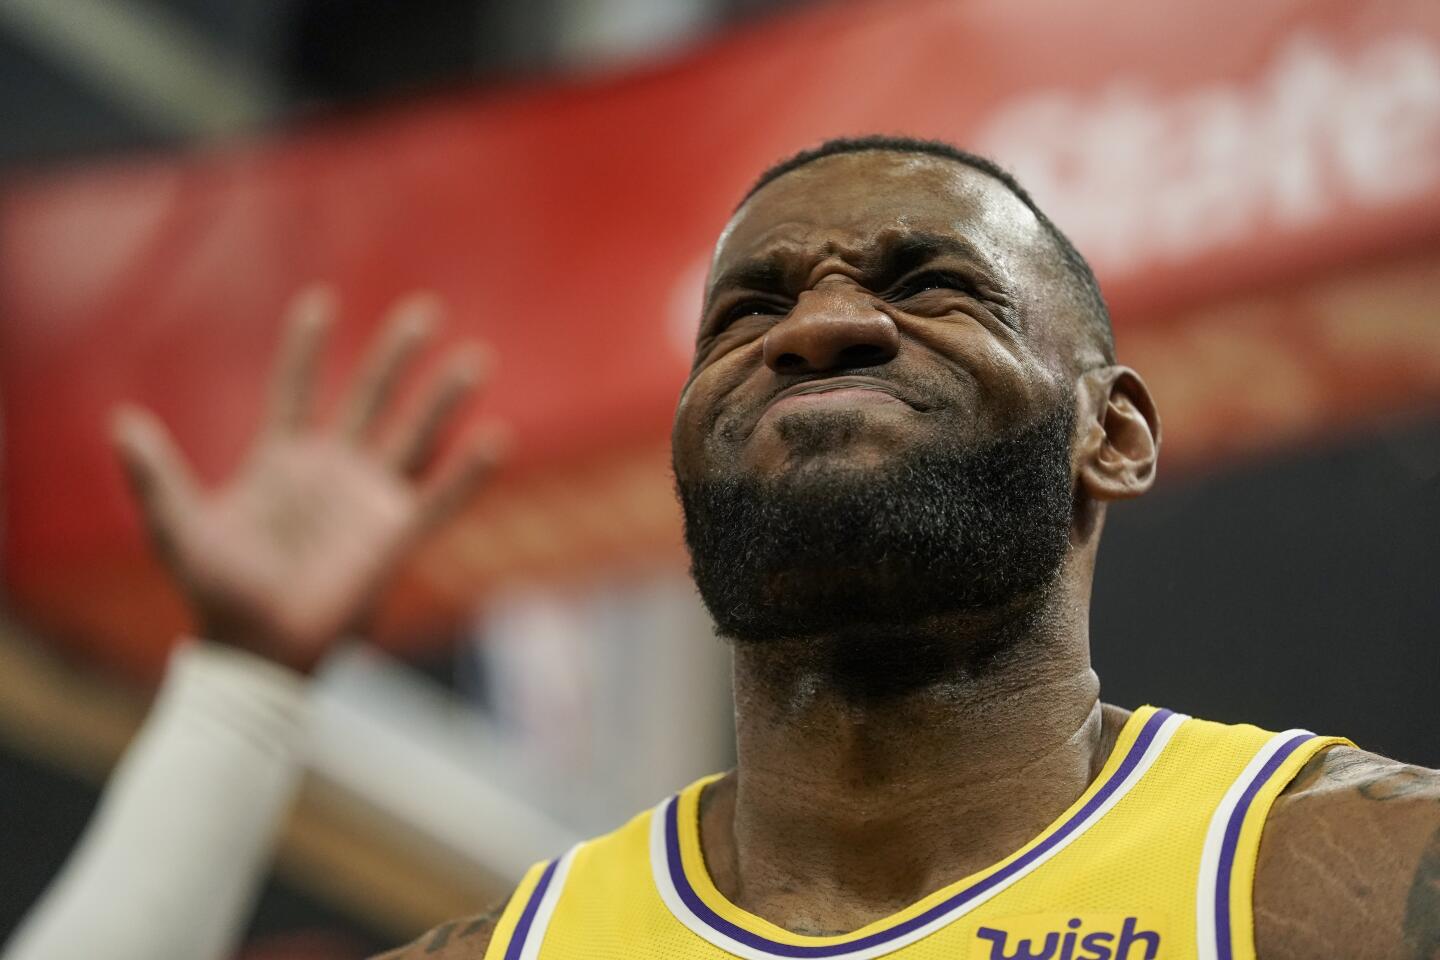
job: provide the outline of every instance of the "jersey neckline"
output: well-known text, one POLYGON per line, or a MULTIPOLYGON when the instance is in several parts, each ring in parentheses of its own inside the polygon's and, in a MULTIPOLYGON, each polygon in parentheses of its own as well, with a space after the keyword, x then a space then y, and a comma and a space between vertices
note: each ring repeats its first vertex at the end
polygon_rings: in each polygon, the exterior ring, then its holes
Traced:
POLYGON ((815 960, 871 960, 917 941, 960 918, 1043 864, 1102 818, 1146 774, 1186 716, 1162 709, 1141 707, 1126 721, 1102 770, 1079 798, 1031 841, 1005 859, 946 886, 893 914, 850 933, 823 937, 795 934, 734 905, 716 888, 704 864, 699 835, 698 800, 703 789, 722 775, 703 778, 660 804, 650 815, 650 855, 653 878, 663 901, 681 923, 717 947, 749 960, 808 958, 815 960))

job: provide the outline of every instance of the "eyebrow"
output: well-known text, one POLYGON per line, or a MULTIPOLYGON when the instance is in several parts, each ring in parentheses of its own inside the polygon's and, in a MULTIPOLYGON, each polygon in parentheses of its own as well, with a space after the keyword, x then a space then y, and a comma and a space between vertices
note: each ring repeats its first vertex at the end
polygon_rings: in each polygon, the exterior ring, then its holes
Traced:
POLYGON ((766 256, 745 261, 723 272, 710 287, 706 294, 704 306, 707 311, 712 304, 717 293, 733 289, 748 289, 767 292, 783 292, 786 286, 788 273, 782 261, 782 254, 772 254, 766 256))
POLYGON ((994 273, 993 263, 971 242, 958 236, 925 232, 914 232, 901 235, 888 245, 875 265, 874 274, 883 278, 895 278, 929 262, 947 256, 966 260, 988 273, 994 273))
MULTIPOLYGON (((973 243, 957 236, 927 232, 908 232, 885 244, 883 252, 860 265, 867 274, 882 279, 893 279, 936 259, 948 256, 966 260, 989 274, 995 272, 992 263, 973 243)), ((785 260, 795 256, 793 251, 785 250, 744 261, 723 272, 710 287, 705 300, 705 309, 710 307, 718 293, 733 289, 744 289, 780 293, 784 292, 794 272, 794 267, 787 268, 785 260)))

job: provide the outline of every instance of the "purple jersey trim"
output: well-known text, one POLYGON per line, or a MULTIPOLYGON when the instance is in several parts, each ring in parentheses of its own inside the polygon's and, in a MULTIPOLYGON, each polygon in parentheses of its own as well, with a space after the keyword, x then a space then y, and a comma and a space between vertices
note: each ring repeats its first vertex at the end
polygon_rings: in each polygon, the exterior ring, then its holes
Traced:
POLYGON ((503 960, 518 960, 524 947, 540 903, 544 896, 554 876, 558 860, 552 860, 546 867, 524 908, 518 920, 503 958, 503 960))
POLYGON ((1244 790, 1231 813, 1223 837, 1216 877, 1214 918, 1215 925, 1217 960, 1233 960, 1230 900, 1234 863, 1238 847, 1239 835, 1248 810, 1262 786, 1271 779, 1280 766, 1303 744, 1314 739, 1314 734, 1306 732, 1296 735, 1282 745, 1257 773, 1244 790))
POLYGON ((685 875, 681 858, 678 827, 678 798, 672 798, 665 810, 665 831, 667 862, 671 879, 680 898, 696 917, 713 929, 742 944, 783 957, 804 958, 828 958, 886 943, 911 932, 960 907, 1021 871, 1072 833, 1115 792, 1138 763, 1172 712, 1161 708, 1147 721, 1117 769, 1083 806, 1034 847, 1020 857, 920 914, 890 928, 848 942, 823 945, 797 945, 778 942, 751 932, 719 916, 698 896, 685 875))

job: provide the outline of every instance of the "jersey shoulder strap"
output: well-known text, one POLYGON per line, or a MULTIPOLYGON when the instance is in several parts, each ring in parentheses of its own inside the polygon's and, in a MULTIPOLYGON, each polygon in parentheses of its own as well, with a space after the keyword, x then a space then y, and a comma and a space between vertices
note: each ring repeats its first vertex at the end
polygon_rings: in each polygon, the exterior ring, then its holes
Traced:
MULTIPOLYGON (((670 921, 655 893, 650 870, 650 830, 652 811, 645 811, 611 833, 577 845, 561 857, 533 865, 516 888, 495 929, 484 960, 538 960, 543 942, 545 958, 589 958, 602 945, 623 950, 619 956, 643 956, 623 953, 626 944, 651 944, 670 921)), ((717 779, 718 775, 697 782, 696 787, 717 779)))
POLYGON ((1191 750, 1213 756, 1243 756, 1245 764, 1229 782, 1210 815, 1200 855, 1196 894, 1196 938, 1198 960, 1256 960, 1254 939, 1253 888, 1263 828, 1275 800, 1309 761, 1326 748, 1355 745, 1343 737, 1321 736, 1298 728, 1274 734, 1249 725, 1226 725, 1192 719, 1186 726, 1192 728, 1191 750))

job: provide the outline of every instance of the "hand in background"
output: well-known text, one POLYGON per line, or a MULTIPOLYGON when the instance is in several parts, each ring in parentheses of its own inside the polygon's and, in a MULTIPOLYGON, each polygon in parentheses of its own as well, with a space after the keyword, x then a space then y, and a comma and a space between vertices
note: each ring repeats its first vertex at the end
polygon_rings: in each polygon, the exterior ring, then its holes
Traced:
POLYGON ((482 426, 434 464, 442 429, 485 378, 486 355, 474 344, 454 350, 420 394, 419 404, 396 417, 390 430, 377 429, 389 416, 397 381, 427 337, 440 312, 434 299, 413 296, 396 307, 331 424, 312 423, 312 397, 322 343, 335 311, 332 296, 315 288, 296 297, 274 372, 267 417, 242 467, 216 489, 202 489, 164 425, 149 411, 127 406, 114 413, 113 436, 154 545, 184 594, 202 637, 252 651, 300 670, 311 670, 347 631, 354 629, 374 605, 381 588, 418 535, 453 513, 479 485, 501 453, 502 433, 493 423, 482 426))

